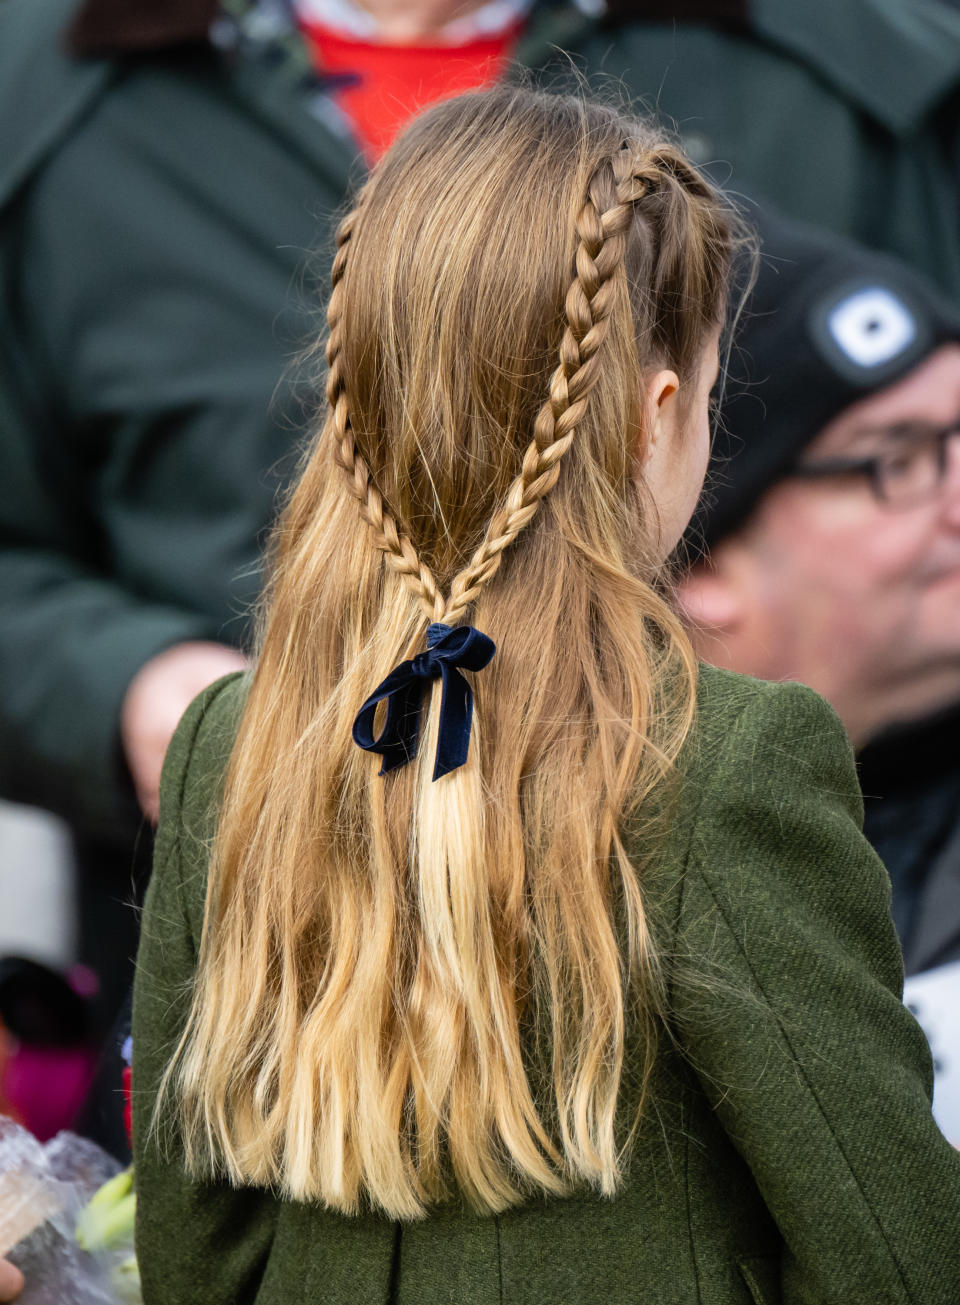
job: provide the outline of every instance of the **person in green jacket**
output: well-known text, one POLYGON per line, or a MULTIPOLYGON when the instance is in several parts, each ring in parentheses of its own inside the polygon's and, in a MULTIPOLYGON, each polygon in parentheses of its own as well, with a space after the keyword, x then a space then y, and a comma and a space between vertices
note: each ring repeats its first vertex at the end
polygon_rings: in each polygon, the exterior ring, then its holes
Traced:
POLYGON ((253 674, 228 677, 202 693, 181 722, 165 761, 155 865, 146 903, 133 1002, 133 1111, 138 1253, 145 1304, 471 1302, 694 1305, 954 1305, 960 1284, 960 1161, 930 1117, 931 1061, 922 1033, 899 999, 902 971, 884 870, 857 827, 862 812, 849 743, 831 709, 811 691, 698 668, 682 624, 665 594, 665 563, 692 515, 708 461, 710 403, 739 225, 724 197, 650 124, 576 98, 503 87, 450 100, 417 119, 374 171, 339 227, 328 312, 326 400, 306 465, 274 534, 262 642, 253 674))
MULTIPOLYGON (((0 370, 0 796, 51 808, 70 822, 78 848, 83 958, 101 972, 106 1012, 120 1004, 135 943, 131 848, 138 839, 137 877, 146 878, 151 841, 140 812, 155 820, 160 764, 175 722, 199 687, 241 662, 260 585, 259 548, 278 491, 294 473, 304 397, 285 370, 305 335, 297 280, 305 251, 323 242, 352 174, 364 170, 355 125, 342 106, 343 81, 312 65, 286 4, 207 0, 2 0, 0 10, 0 370)), ((960 18, 933 0, 694 0, 579 7, 565 0, 508 6, 523 27, 511 49, 512 64, 554 77, 578 70, 644 98, 677 123, 689 151, 740 190, 763 189, 793 213, 894 249, 960 291, 955 109, 960 79, 960 18)), ((478 8, 468 0, 404 5, 404 40, 449 42, 448 24, 478 8)), ((359 8, 385 47, 398 40, 395 4, 365 0, 359 8)))

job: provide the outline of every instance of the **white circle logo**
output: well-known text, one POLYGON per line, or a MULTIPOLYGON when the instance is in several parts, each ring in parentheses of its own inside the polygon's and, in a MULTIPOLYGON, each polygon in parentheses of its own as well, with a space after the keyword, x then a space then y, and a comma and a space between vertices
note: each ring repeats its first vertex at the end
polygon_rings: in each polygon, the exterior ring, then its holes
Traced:
POLYGON ((885 287, 875 286, 859 290, 843 300, 830 311, 827 321, 829 332, 836 344, 852 362, 863 368, 874 368, 887 363, 910 347, 916 339, 918 330, 915 317, 903 300, 885 287))

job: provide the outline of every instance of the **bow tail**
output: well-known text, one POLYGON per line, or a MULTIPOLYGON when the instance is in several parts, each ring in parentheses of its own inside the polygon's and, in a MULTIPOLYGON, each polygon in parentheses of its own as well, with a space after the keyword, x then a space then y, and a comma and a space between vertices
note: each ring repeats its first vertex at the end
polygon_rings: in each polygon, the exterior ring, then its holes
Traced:
POLYGON ((473 692, 468 682, 455 667, 444 664, 442 670, 442 690, 438 741, 433 776, 434 781, 464 764, 468 756, 473 710, 473 692))

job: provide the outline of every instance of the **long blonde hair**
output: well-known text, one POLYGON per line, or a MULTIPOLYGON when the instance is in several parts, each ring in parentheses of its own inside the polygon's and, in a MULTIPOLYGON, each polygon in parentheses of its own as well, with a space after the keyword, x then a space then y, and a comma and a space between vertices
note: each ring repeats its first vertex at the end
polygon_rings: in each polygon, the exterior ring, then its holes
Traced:
POLYGON ((623 1143, 614 1134, 628 1011, 652 1062, 658 1006, 656 969, 638 876, 621 835, 627 819, 668 773, 694 717, 695 663, 689 642, 659 587, 655 511, 636 468, 645 428, 644 377, 663 364, 693 385, 708 335, 723 318, 734 224, 728 205, 672 144, 643 122, 576 98, 505 87, 443 103, 412 124, 373 173, 339 230, 329 311, 327 402, 318 436, 274 536, 262 647, 229 767, 210 867, 203 935, 190 1019, 160 1095, 173 1094, 188 1167, 350 1212, 366 1206, 411 1219, 458 1189, 476 1210, 498 1211, 535 1192, 560 1193, 583 1181, 610 1195, 619 1182, 623 1143), (498 644, 493 662, 474 678, 474 727, 466 765, 433 783, 440 686, 432 687, 417 759, 386 776, 350 736, 363 700, 399 661, 421 650, 428 621, 475 624, 498 644), (531 1088, 539 1046, 545 1087, 531 1088))

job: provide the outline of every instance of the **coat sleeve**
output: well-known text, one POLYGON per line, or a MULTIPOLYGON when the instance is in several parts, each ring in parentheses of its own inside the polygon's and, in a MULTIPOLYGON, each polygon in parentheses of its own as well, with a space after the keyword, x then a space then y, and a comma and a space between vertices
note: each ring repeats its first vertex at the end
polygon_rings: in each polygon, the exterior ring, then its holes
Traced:
POLYGON ((181 1151, 165 1112, 157 1134, 150 1131, 159 1082, 179 1039, 188 1014, 202 915, 206 865, 197 863, 197 849, 203 845, 195 821, 215 795, 214 754, 219 771, 226 756, 223 748, 209 746, 221 707, 229 704, 238 677, 227 677, 196 699, 182 720, 170 748, 161 786, 161 812, 154 871, 145 904, 134 991, 133 1026, 133 1145, 137 1192, 136 1247, 146 1305, 247 1305, 255 1299, 273 1239, 276 1203, 269 1193, 253 1189, 236 1189, 223 1182, 196 1182, 185 1174, 181 1151))
POLYGON ((784 1240, 781 1274, 784 1305, 894 1305, 954 1305, 960 1297, 960 1157, 941 1135, 931 1115, 932 1066, 924 1035, 900 1001, 903 966, 889 911, 889 882, 882 865, 860 832, 861 802, 849 743, 831 709, 807 688, 791 685, 759 687, 729 733, 704 789, 685 876, 678 937, 681 972, 674 995, 681 1040, 721 1123, 749 1166, 784 1240))
MULTIPOLYGON (((40 86, 68 122, 14 194, 3 196, 4 143, 18 144, 18 131, 0 115, 0 723, 0 795, 56 810, 84 837, 125 842, 140 819, 122 753, 119 726, 123 698, 134 675, 156 654, 194 638, 243 645, 260 585, 260 536, 273 517, 274 496, 294 468, 299 395, 281 378, 304 329, 296 295, 287 291, 300 248, 313 241, 315 223, 305 201, 320 185, 282 143, 262 133, 213 69, 188 79, 129 70, 71 120, 74 79, 85 81, 91 68, 48 69, 59 41, 51 27, 54 8, 66 19, 76 3, 18 4, 22 23, 0 21, 0 67, 23 64, 26 37, 18 29, 46 17, 37 68, 22 79, 40 86), (234 200, 256 167, 290 168, 286 184, 252 223, 234 200), (275 234, 282 226, 287 238, 280 253, 275 234)), ((0 76, 0 101, 10 99, 0 76)))
MULTIPOLYGON (((26 369, 16 365, 22 328, 0 308, 0 334, 8 345, 0 354, 0 440, 5 465, 0 477, 0 794, 12 800, 48 807, 88 835, 115 838, 119 830, 135 828, 140 818, 121 749, 119 725, 123 697, 133 676, 154 655, 184 640, 217 638, 218 622, 177 602, 145 597, 131 581, 92 560, 92 542, 99 534, 82 511, 84 476, 52 436, 51 413, 26 382, 26 369)), ((164 538, 152 543, 158 558, 166 556, 164 538)), ((122 555, 126 540, 111 541, 115 555, 122 555)))

